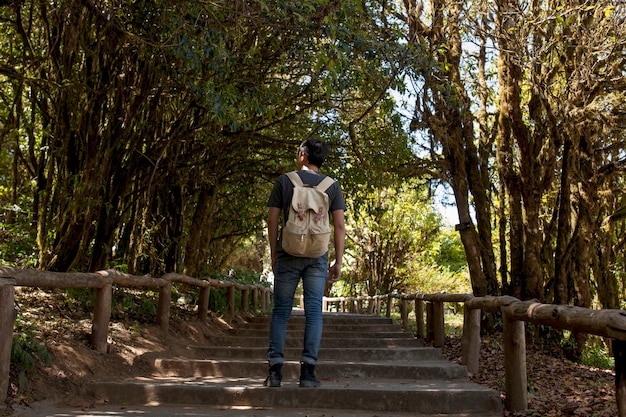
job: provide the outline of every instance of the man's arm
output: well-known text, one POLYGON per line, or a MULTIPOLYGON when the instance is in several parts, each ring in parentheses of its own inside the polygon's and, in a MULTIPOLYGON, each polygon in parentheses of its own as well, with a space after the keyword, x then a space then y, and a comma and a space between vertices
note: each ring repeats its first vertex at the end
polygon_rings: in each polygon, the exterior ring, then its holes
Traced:
POLYGON ((281 209, 276 207, 270 207, 268 215, 268 237, 270 246, 271 256, 271 266, 273 270, 277 256, 276 251, 278 236, 278 227, 281 209))
POLYGON ((335 258, 335 262, 329 270, 328 275, 327 282, 332 284, 341 278, 341 269, 345 245, 345 217, 344 210, 339 209, 332 212, 333 219, 334 235, 335 258))

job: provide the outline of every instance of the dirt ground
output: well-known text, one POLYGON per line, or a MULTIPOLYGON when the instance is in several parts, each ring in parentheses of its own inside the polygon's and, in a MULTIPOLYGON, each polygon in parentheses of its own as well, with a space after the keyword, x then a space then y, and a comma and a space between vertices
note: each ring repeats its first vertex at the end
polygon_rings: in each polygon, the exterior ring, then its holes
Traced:
POLYGON ((152 364, 155 358, 193 358, 196 351, 188 346, 206 344, 207 335, 225 331, 243 321, 242 316, 227 320, 213 315, 205 322, 199 321, 192 312, 175 309, 169 324, 169 332, 165 332, 155 323, 140 323, 136 321, 112 322, 109 329, 109 352, 105 354, 98 353, 90 347, 91 319, 76 319, 63 296, 56 292, 29 290, 16 294, 16 303, 19 313, 16 328, 29 336, 25 345, 30 346, 34 343, 46 348, 44 353, 31 351, 35 359, 34 368, 25 372, 12 365, 10 381, 9 395, 0 407, 0 416, 12 416, 15 410, 37 403, 58 404, 75 408, 88 409, 95 407, 94 400, 83 395, 83 386, 85 382, 96 380, 114 381, 151 374, 152 364))

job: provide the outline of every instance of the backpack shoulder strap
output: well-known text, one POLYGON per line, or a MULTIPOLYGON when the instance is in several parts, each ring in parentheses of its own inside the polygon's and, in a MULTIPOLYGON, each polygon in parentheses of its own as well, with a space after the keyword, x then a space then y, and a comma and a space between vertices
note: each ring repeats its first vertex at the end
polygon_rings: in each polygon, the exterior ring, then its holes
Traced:
POLYGON ((329 187, 333 185, 335 181, 333 178, 326 176, 315 188, 323 192, 325 192, 329 187))
MULTIPOLYGON (((318 185, 313 187, 323 192, 325 192, 329 187, 333 185, 335 181, 333 178, 326 176, 318 185)), ((300 177, 296 171, 291 171, 286 174, 294 186, 305 187, 305 186, 300 177)))
POLYGON ((294 186, 304 187, 304 185, 301 179, 297 173, 296 171, 291 171, 286 174, 294 186))

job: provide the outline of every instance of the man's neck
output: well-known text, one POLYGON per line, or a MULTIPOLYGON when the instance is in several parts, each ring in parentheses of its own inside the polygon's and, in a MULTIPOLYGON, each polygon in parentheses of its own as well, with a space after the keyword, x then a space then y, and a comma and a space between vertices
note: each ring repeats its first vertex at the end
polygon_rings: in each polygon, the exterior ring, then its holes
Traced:
POLYGON ((317 173, 319 172, 319 167, 316 166, 311 164, 305 164, 302 166, 302 170, 308 170, 313 171, 317 173))

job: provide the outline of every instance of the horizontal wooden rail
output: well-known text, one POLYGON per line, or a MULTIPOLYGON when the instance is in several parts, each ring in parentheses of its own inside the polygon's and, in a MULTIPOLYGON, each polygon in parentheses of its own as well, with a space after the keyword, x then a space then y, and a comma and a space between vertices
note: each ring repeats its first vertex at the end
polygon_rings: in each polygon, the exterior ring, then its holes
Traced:
POLYGON ((207 320, 210 289, 214 287, 227 288, 229 314, 235 314, 235 290, 241 291, 241 309, 244 313, 248 311, 251 292, 252 296, 251 304, 254 312, 260 304, 261 311, 266 311, 271 301, 271 289, 258 284, 252 285, 241 284, 234 281, 222 281, 211 279, 199 279, 175 273, 169 273, 160 278, 155 278, 147 275, 141 276, 126 274, 112 269, 90 273, 67 273, 0 267, 0 342, 0 395, 8 391, 12 336, 16 318, 14 295, 14 287, 19 286, 47 288, 94 288, 96 292, 92 326, 91 343, 94 349, 105 354, 108 349, 107 338, 111 312, 112 286, 157 289, 159 294, 157 322, 164 331, 168 332, 172 282, 178 282, 200 288, 200 295, 198 305, 198 316, 202 321, 207 320))

